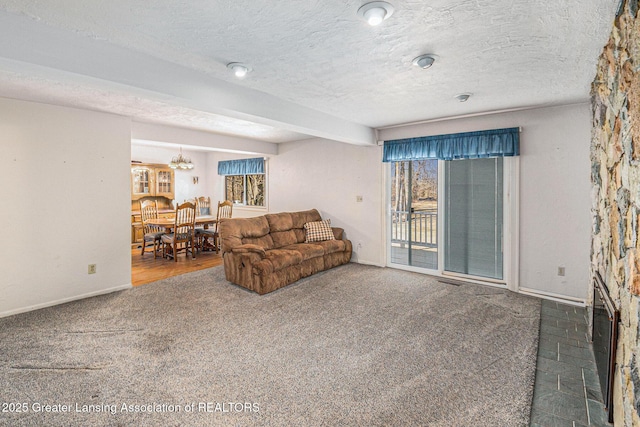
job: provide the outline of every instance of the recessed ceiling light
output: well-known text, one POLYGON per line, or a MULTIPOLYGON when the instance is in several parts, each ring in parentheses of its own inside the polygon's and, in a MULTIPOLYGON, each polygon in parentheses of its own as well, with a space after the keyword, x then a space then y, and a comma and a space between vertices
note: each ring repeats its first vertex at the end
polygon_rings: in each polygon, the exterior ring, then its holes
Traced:
POLYGON ((427 69, 431 67, 434 63, 435 59, 434 55, 430 54, 424 54, 426 55, 421 55, 413 59, 412 64, 418 67, 423 69, 427 69))
POLYGON ((373 2, 367 3, 358 9, 357 14, 363 19, 371 26, 377 26, 392 15, 394 11, 394 7, 390 4, 386 2, 382 1, 375 1, 373 2))
POLYGON ((242 63, 237 62, 234 62, 227 64, 227 68, 231 69, 234 73, 235 76, 240 79, 245 77, 248 73, 252 71, 251 68, 246 65, 242 63))
POLYGON ((465 102, 469 99, 472 94, 470 93, 462 93, 455 96, 455 98, 460 102, 465 102))

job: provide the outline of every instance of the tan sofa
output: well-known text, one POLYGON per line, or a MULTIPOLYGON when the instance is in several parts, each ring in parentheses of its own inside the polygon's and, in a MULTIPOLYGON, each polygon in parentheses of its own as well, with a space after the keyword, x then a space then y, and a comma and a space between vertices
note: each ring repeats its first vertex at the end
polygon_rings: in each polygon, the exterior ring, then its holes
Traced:
POLYGON ((226 280, 261 294, 271 292, 317 272, 348 263, 352 254, 352 245, 350 241, 343 238, 343 228, 332 228, 335 239, 305 244, 305 232, 304 225, 309 222, 321 221, 321 217, 316 209, 308 211, 270 214, 252 218, 242 218, 226 219, 220 222, 219 229, 226 280))

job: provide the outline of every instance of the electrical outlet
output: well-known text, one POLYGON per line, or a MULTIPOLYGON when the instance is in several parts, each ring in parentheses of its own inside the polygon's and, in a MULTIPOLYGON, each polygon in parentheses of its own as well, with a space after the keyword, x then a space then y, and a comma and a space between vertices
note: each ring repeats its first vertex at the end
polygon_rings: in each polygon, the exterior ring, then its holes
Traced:
POLYGON ((96 264, 89 264, 88 267, 88 274, 95 274, 96 272, 96 264))
POLYGON ((558 270, 557 275, 560 276, 565 276, 565 267, 558 267, 558 270))

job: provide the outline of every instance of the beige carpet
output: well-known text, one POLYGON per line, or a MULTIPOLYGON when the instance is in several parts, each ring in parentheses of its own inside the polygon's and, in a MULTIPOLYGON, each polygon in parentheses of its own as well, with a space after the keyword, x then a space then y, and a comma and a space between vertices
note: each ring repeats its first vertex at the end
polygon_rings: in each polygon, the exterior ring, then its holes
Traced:
POLYGON ((262 297, 225 282, 222 267, 195 272, 129 290, 6 318, 0 320, 0 389, 7 412, 0 413, 0 425, 75 425, 370 426, 527 426, 534 382, 540 301, 493 288, 471 285, 456 286, 440 283, 428 276, 388 269, 350 264, 317 275, 262 297))

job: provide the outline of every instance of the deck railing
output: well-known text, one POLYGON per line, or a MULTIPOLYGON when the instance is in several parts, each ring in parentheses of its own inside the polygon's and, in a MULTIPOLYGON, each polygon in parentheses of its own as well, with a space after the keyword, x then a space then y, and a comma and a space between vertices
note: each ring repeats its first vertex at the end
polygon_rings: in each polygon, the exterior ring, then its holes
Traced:
POLYGON ((437 212, 435 211, 412 211, 411 213, 407 211, 391 211, 391 234, 391 239, 393 243, 397 243, 408 242, 410 236, 412 246, 421 246, 434 248, 437 247, 437 212), (411 231, 409 234, 409 227, 411 231))

